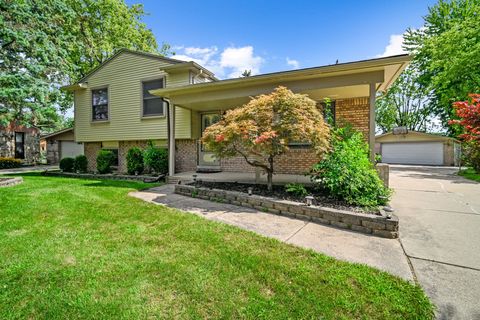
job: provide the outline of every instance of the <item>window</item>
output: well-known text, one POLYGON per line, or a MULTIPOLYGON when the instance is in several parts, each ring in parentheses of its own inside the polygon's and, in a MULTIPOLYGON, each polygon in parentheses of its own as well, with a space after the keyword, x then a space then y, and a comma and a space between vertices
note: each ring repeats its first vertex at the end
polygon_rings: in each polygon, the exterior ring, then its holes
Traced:
POLYGON ((160 97, 150 94, 149 90, 159 89, 164 87, 164 79, 157 79, 159 80, 147 81, 142 83, 143 87, 143 116, 163 116, 165 113, 165 104, 164 100, 160 97))
POLYGON ((25 150, 24 146, 25 140, 25 133, 21 132, 15 132, 15 158, 20 159, 24 159, 25 157, 25 150))
POLYGON ((92 90, 92 121, 97 121, 108 120, 108 90, 107 88, 104 88, 100 89, 92 90))

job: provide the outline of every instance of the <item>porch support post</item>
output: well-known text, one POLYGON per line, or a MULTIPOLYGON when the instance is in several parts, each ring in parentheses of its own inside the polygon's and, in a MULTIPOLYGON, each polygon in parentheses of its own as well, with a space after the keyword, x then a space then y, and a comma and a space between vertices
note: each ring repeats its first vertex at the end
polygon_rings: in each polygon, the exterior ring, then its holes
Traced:
POLYGON ((369 90, 369 135, 368 142, 369 140, 370 159, 373 163, 374 162, 375 156, 375 113, 376 91, 376 84, 374 83, 370 83, 369 90))
POLYGON ((171 100, 168 107, 168 115, 167 113, 168 119, 168 156, 169 172, 169 176, 173 176, 175 173, 175 106, 171 100))

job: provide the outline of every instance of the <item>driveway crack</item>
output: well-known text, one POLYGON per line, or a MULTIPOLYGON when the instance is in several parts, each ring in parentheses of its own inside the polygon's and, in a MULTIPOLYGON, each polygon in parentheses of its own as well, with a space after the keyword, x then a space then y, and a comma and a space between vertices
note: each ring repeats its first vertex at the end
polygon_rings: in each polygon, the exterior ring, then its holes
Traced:
POLYGON ((286 241, 286 243, 297 234, 306 226, 310 223, 308 222, 307 222, 297 230, 291 235, 284 240, 285 243, 286 241))

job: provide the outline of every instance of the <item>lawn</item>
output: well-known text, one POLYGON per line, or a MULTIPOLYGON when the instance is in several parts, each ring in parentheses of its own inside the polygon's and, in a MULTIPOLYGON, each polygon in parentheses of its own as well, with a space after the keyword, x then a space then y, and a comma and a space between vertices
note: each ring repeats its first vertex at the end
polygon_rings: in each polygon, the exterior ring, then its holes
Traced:
POLYGON ((202 219, 194 215, 155 205, 127 196, 129 191, 150 186, 143 183, 87 180, 51 177, 29 174, 24 176, 24 183, 18 186, 0 189, 0 319, 81 319, 90 318, 103 319, 176 318, 181 319, 218 318, 283 319, 428 319, 432 317, 432 305, 419 287, 388 274, 366 266, 344 262, 230 226, 202 219))
POLYGON ((460 170, 458 174, 468 179, 480 182, 480 173, 474 172, 476 171, 471 168, 463 170, 460 170))

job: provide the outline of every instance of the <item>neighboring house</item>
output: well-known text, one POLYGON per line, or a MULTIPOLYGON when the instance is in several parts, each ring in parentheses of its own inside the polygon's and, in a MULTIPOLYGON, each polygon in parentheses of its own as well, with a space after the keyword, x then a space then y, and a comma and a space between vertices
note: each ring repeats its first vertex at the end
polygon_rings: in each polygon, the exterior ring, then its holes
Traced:
POLYGON ((382 163, 401 164, 428 165, 453 166, 458 164, 458 160, 460 156, 460 143, 455 139, 437 134, 433 134, 411 131, 407 133, 401 134, 389 133, 383 134, 376 137, 376 152, 382 156, 382 163))
POLYGON ((25 126, 16 124, 13 122, 6 126, 0 126, 0 157, 7 157, 21 159, 26 164, 34 164, 38 162, 40 157, 40 146, 39 142, 40 138, 40 131, 36 128, 29 128, 25 126))
POLYGON ((74 130, 73 128, 67 128, 41 137, 41 145, 43 145, 45 149, 44 151, 46 155, 46 159, 48 164, 57 164, 62 159, 66 157, 70 157, 74 158, 78 155, 84 155, 84 148, 83 143, 75 141, 74 130))
MULTIPOLYGON (((181 61, 150 54, 122 49, 78 82, 63 88, 74 93, 75 113, 75 141, 84 143, 85 153, 89 161, 89 170, 95 171, 97 152, 102 149, 109 149, 117 153, 119 171, 126 171, 126 153, 133 146, 145 147, 150 139, 157 145, 169 148, 169 173, 201 170, 206 171, 230 171, 255 172, 254 168, 249 166, 242 158, 217 159, 199 143, 204 128, 218 120, 225 111, 248 102, 252 96, 268 93, 281 84, 298 93, 305 93, 317 102, 320 109, 325 98, 331 98, 336 121, 340 123, 350 123, 365 135, 373 154, 375 119, 374 108, 376 91, 385 91, 410 62, 409 55, 404 55, 303 69, 225 80, 217 80, 211 72, 194 62, 181 61)), ((276 160, 275 167, 277 173, 303 174, 318 160, 307 145, 292 145, 290 151, 276 160)))

